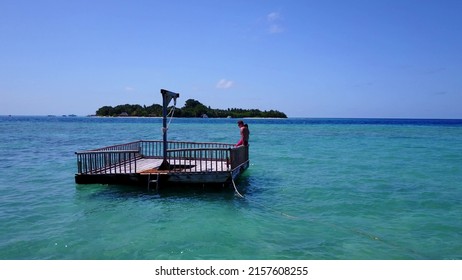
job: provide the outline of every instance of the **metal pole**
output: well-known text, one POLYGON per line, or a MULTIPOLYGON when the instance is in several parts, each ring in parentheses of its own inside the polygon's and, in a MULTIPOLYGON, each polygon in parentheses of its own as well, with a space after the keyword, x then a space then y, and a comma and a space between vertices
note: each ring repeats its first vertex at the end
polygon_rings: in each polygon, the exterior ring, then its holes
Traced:
POLYGON ((160 167, 159 166, 159 170, 168 170, 169 168, 169 164, 167 160, 167 129, 168 131, 167 124, 167 109, 169 104, 172 99, 177 100, 175 99, 179 97, 179 94, 163 89, 161 89, 161 92, 163 100, 163 108, 162 112, 163 116, 163 129, 162 127, 163 135, 163 161, 160 167))
POLYGON ((167 111, 168 103, 166 94, 163 94, 165 93, 161 91, 163 96, 163 112, 162 110, 163 116, 163 129, 162 127, 163 135, 163 164, 167 162, 166 158, 167 156, 167 111))

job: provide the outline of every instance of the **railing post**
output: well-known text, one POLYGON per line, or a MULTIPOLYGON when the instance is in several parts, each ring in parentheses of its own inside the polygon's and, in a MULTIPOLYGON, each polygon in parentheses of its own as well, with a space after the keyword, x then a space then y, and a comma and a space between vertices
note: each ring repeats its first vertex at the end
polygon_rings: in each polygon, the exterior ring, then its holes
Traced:
POLYGON ((82 172, 82 168, 81 155, 77 153, 75 153, 77 157, 77 165, 78 173, 81 174, 82 172))

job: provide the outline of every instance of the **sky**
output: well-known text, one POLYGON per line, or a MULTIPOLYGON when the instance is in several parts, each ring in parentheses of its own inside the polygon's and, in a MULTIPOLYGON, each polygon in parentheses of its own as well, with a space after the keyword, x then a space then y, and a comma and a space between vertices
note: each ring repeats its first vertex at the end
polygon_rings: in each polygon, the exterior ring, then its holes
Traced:
POLYGON ((458 0, 186 0, 141 0, 113 1, 105 0, 51 1, 0 0, 0 115, 59 115, 63 114, 92 115, 99 107, 126 104, 152 105, 161 103, 160 88, 180 93, 177 106, 182 107, 187 99, 194 99, 214 109, 238 108, 282 111, 290 117, 343 118, 462 118, 462 1, 458 0))

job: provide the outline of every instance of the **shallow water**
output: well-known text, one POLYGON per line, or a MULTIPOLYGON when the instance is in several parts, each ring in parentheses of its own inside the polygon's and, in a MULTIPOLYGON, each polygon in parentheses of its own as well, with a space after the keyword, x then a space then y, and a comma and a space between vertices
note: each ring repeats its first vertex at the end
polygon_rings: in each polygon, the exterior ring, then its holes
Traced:
MULTIPOLYGON (((161 139, 161 120, 153 118, 0 117, 0 225, 0 259, 462 259, 462 120, 309 119, 261 120, 247 118, 251 130, 250 166, 236 183, 245 199, 235 196, 232 189, 219 192, 190 191, 153 193, 137 187, 94 185, 76 185, 73 180, 76 167, 75 151, 144 139, 161 139)), ((169 130, 169 140, 178 140, 235 143, 239 136, 235 119, 174 119, 169 130)))

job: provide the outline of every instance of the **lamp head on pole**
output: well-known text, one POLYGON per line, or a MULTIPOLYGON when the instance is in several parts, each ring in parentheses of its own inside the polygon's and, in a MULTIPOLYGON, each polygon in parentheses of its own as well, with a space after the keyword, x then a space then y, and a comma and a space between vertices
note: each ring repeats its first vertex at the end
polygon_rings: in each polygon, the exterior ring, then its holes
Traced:
POLYGON ((163 97, 163 102, 164 102, 163 106, 167 107, 173 98, 176 105, 176 100, 179 96, 179 93, 172 92, 164 89, 161 89, 161 93, 163 97))

